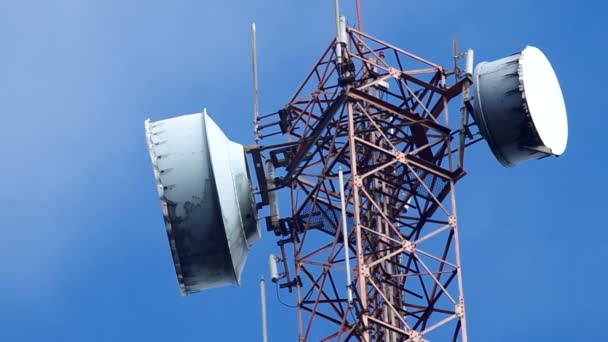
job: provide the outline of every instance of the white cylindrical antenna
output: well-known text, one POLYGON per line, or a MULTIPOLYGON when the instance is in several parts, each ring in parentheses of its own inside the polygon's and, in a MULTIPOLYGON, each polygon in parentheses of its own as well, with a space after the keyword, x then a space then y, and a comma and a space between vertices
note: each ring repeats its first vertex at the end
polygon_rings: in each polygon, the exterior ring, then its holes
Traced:
POLYGON ((258 91, 257 66, 256 36, 256 28, 255 23, 252 23, 251 28, 251 37, 252 59, 253 87, 253 109, 254 119, 253 123, 254 127, 254 134, 255 144, 258 144, 259 140, 259 114, 258 91))
POLYGON ((275 255, 271 254, 270 253, 268 261, 269 265, 269 271, 271 279, 271 281, 275 283, 278 282, 279 278, 280 278, 278 270, 277 262, 277 258, 275 255))
POLYGON ((262 324, 262 328, 263 342, 268 342, 267 321, 266 299, 266 296, 265 281, 263 277, 261 277, 260 282, 260 294, 261 306, 262 324))
POLYGON ((466 72, 466 76, 471 76, 473 75, 474 61, 474 50, 472 49, 468 49, 466 53, 466 66, 465 70, 466 72))
POLYGON ((335 0, 335 13, 336 35, 336 43, 335 50, 337 58, 337 62, 340 63, 342 62, 342 49, 339 42, 341 34, 340 21, 340 7, 339 0, 335 0))
POLYGON ((347 298, 349 306, 352 305, 353 300, 352 296, 351 281, 351 273, 350 264, 349 249, 348 236, 346 216, 346 208, 344 192, 344 186, 343 173, 341 169, 339 171, 339 182, 341 203, 342 217, 343 249, 344 247, 345 260, 346 272, 347 294, 347 298))
POLYGON ((335 12, 336 30, 336 36, 337 38, 340 34, 340 26, 339 22, 340 16, 340 7, 339 0, 335 0, 335 12))
POLYGON ((268 196, 270 209, 270 216, 271 224, 273 228, 277 228, 279 225, 279 211, 277 198, 275 190, 271 190, 276 187, 274 180, 274 166, 270 160, 266 160, 267 174, 267 178, 266 180, 268 192, 268 196))
POLYGON ((344 47, 347 47, 348 41, 347 33, 346 28, 346 17, 344 16, 340 16, 339 19, 338 32, 337 37, 337 41, 339 44, 343 44, 344 47))

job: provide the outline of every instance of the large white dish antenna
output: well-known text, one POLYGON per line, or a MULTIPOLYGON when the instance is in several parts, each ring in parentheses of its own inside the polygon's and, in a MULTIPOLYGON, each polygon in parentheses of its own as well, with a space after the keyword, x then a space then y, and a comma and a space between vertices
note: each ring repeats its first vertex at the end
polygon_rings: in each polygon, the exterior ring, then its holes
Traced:
POLYGON ((539 158, 550 155, 558 156, 564 153, 568 138, 568 129, 566 107, 557 77, 548 59, 538 48, 528 46, 522 51, 511 56, 490 62, 482 62, 475 68, 475 83, 476 99, 474 109, 474 116, 479 128, 497 159, 505 166, 513 166, 527 160, 539 158))
POLYGON ((146 136, 168 238, 180 289, 184 295, 210 288, 239 283, 249 248, 261 237, 257 225, 256 210, 243 147, 229 140, 206 113, 196 113, 153 122, 146 119, 145 126, 146 136))

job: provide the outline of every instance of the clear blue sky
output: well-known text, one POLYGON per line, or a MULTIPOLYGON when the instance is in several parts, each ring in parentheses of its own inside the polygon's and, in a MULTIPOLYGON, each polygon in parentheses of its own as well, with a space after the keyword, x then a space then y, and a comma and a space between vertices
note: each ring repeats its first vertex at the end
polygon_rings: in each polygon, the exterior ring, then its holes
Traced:
MULTIPOLYGON (((266 234, 250 255, 241 288, 227 287, 184 298, 179 295, 144 139, 143 120, 196 112, 206 106, 231 139, 245 144, 252 143, 249 41, 249 23, 254 19, 258 26, 261 111, 272 112, 284 104, 321 53, 334 32, 331 1, 84 1, 78 0, 48 1, 4 0, 0 2, 0 108, 3 152, 0 170, 0 341, 260 341, 258 278, 267 272, 265 259, 274 246, 274 236, 266 234)), ((468 175, 458 186, 464 281, 471 341, 608 341, 608 305, 605 270, 608 263, 605 167, 605 99, 606 9, 601 1, 446 1, 362 0, 367 32, 438 63, 450 63, 452 36, 459 36, 461 46, 475 48, 477 61, 495 59, 519 50, 527 44, 538 46, 549 56, 559 76, 569 112, 570 140, 564 157, 530 163, 514 169, 503 169, 493 158, 487 146, 479 144, 468 152, 468 175)), ((271 341, 295 341, 295 311, 280 306, 269 291, 271 341)), ((353 23, 353 1, 343 1, 345 12, 353 23)), ((284 301, 294 301, 284 293, 284 301)))

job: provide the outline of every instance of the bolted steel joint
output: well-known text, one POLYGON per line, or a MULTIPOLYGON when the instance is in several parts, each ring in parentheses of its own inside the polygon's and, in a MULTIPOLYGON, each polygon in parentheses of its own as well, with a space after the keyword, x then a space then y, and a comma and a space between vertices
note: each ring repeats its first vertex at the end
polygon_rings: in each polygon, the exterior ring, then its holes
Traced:
POLYGON ((407 241, 403 241, 402 245, 404 249, 408 252, 412 253, 414 252, 416 248, 415 244, 411 242, 406 240, 407 241))
POLYGON ((368 267, 365 265, 361 265, 360 268, 361 275, 366 278, 368 278, 370 275, 369 267, 368 267))
POLYGON ((353 177, 353 183, 355 187, 361 187, 362 185, 362 181, 361 176, 357 176, 359 175, 353 177))
POLYGON ((413 342, 421 342, 423 341, 422 334, 414 330, 410 330, 409 333, 409 340, 413 342))
POLYGON ((402 72, 401 71, 396 69, 392 67, 389 67, 388 72, 393 78, 400 78, 402 72))
POLYGON ((455 312, 456 316, 460 318, 464 317, 464 303, 461 302, 455 305, 455 312))
POLYGON ((455 215, 450 215, 448 219, 448 221, 449 225, 453 228, 457 228, 457 220, 455 215))
POLYGON ((401 163, 406 163, 406 154, 402 152, 396 152, 396 159, 401 163))

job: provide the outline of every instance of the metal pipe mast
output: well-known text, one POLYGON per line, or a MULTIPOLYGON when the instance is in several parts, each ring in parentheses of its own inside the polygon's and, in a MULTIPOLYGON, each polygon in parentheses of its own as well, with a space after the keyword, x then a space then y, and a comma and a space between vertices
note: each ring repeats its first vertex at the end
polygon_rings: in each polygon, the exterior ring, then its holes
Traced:
POLYGON ((277 235, 285 275, 279 285, 296 293, 299 341, 467 341, 467 336, 454 184, 466 174, 462 168, 465 146, 475 141, 469 130, 467 104, 470 78, 460 74, 457 57, 454 68, 449 70, 373 37, 353 28, 346 28, 347 42, 332 42, 286 106, 275 114, 264 117, 260 125, 262 138, 280 134, 287 137, 288 142, 259 149, 266 152, 276 168, 275 186, 290 188, 291 215, 268 227, 277 235), (352 305, 348 300, 345 255, 350 255, 352 270, 352 305), (344 238, 341 192, 338 174, 341 168, 345 174, 344 202, 347 232, 344 238), (451 122, 447 111, 456 98, 461 99, 456 108, 461 110, 451 122))

